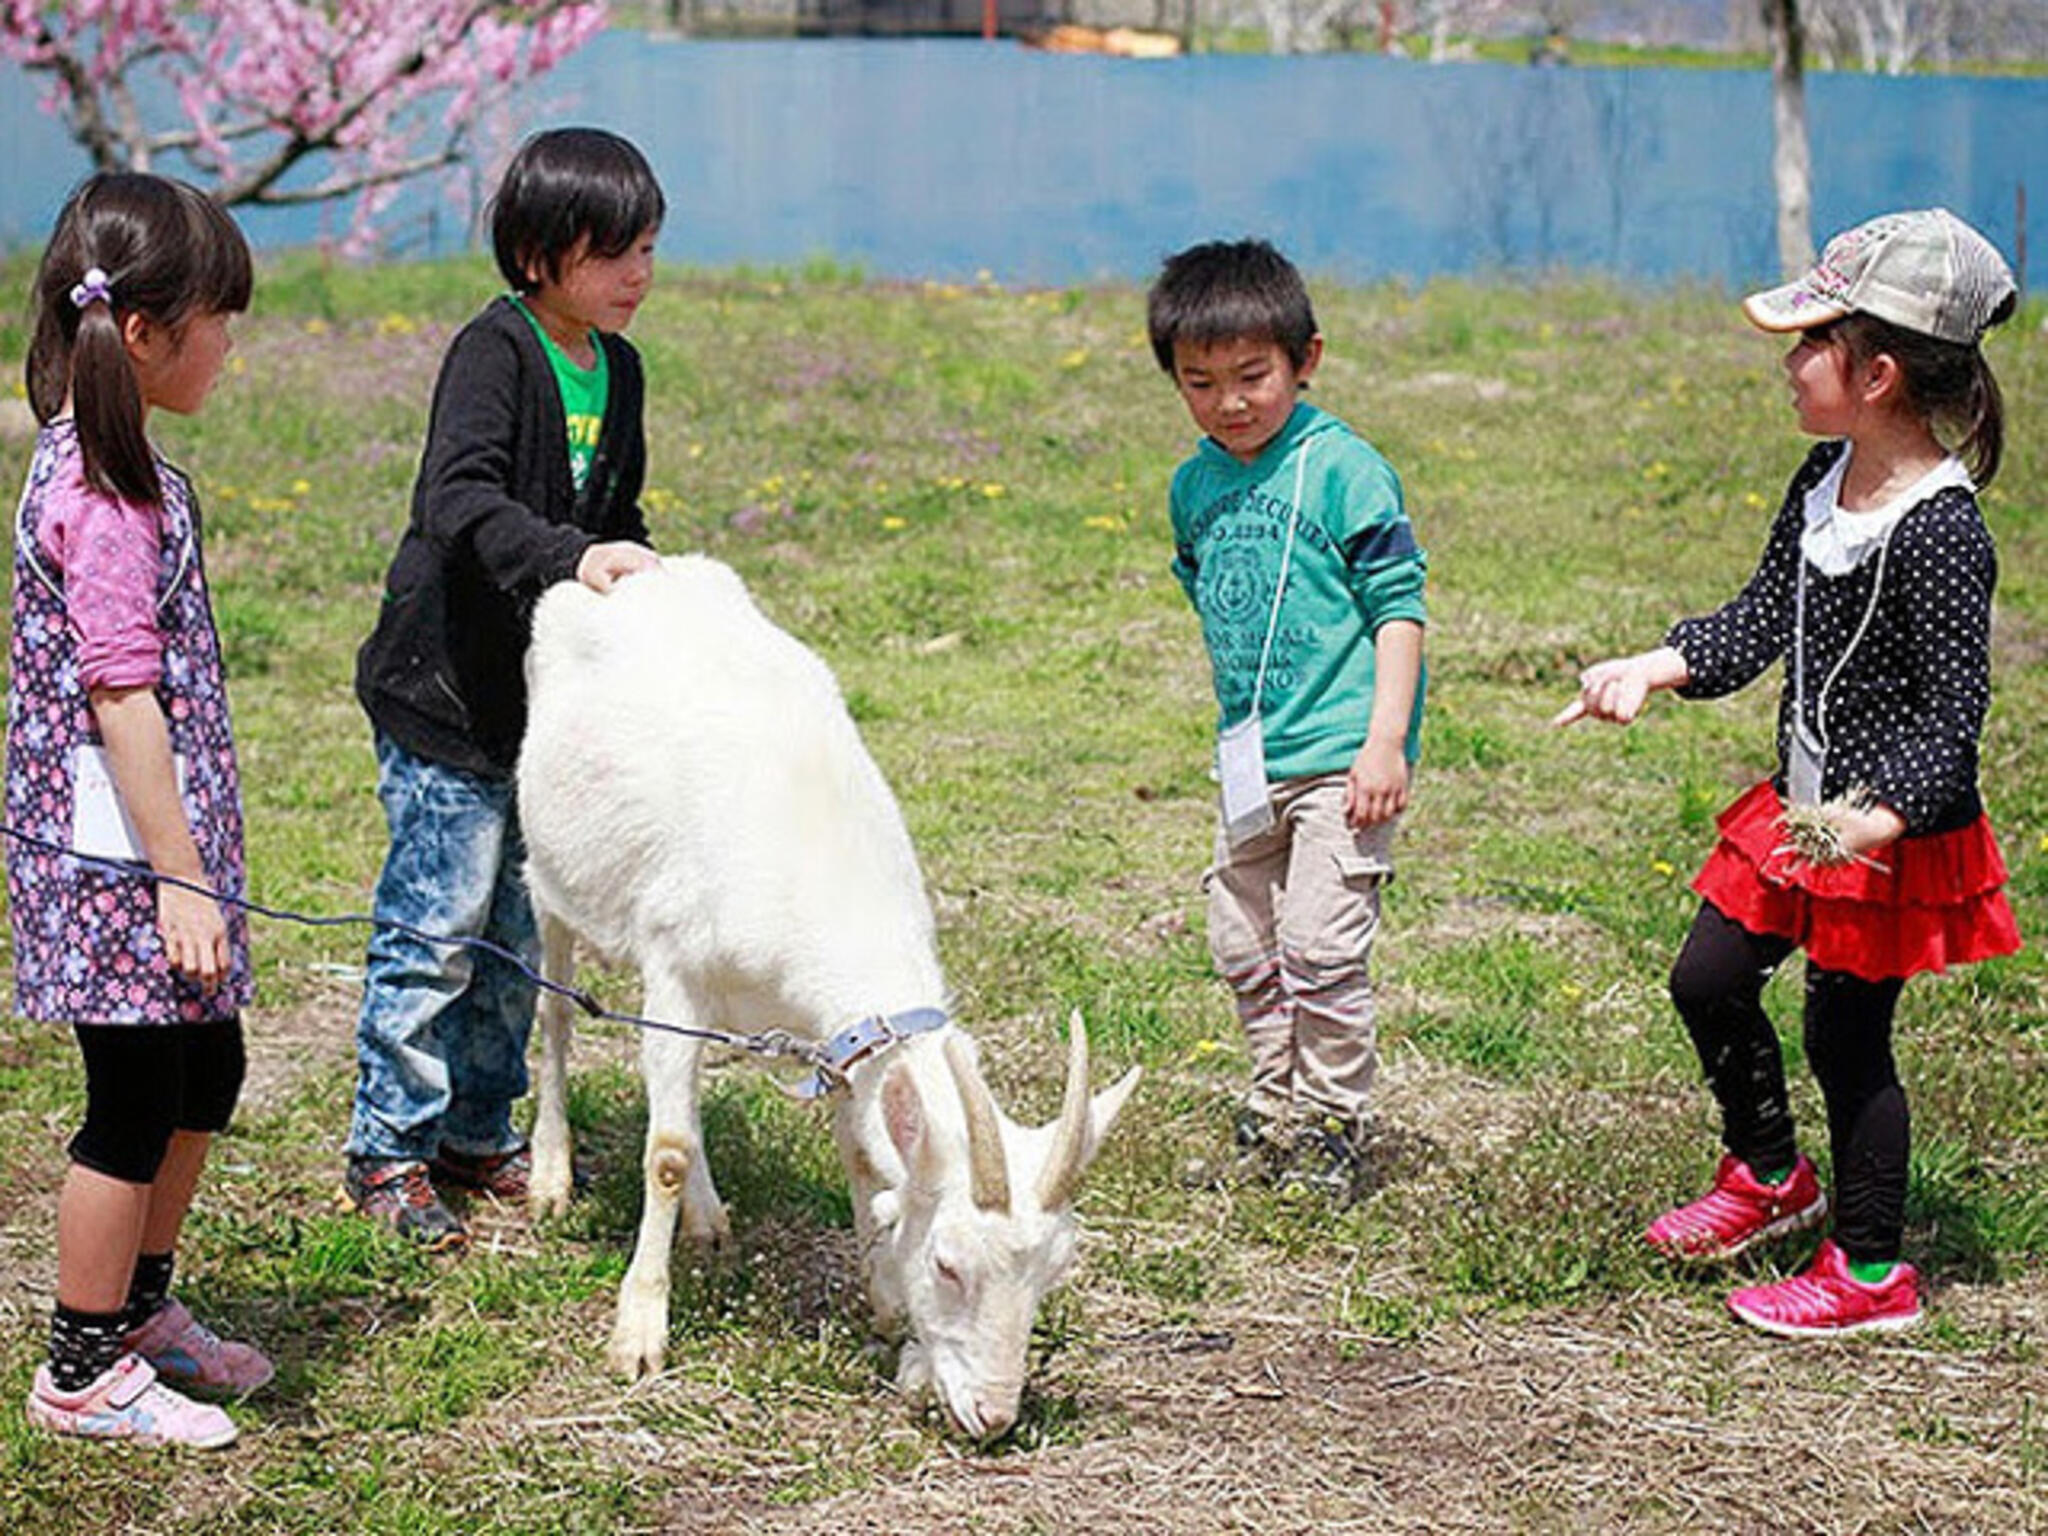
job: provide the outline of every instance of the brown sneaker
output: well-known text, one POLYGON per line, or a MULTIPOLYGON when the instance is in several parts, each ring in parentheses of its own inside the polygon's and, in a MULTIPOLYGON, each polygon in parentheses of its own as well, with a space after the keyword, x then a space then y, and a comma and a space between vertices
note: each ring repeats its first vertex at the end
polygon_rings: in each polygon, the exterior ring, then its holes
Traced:
POLYGON ((444 1204, 432 1184, 425 1162, 407 1159, 376 1159, 351 1156, 343 1179, 346 1194, 359 1213, 383 1224, 430 1252, 455 1251, 467 1245, 468 1233, 461 1219, 444 1204))
POLYGON ((503 1203, 523 1204, 529 1196, 532 1168, 530 1147, 524 1144, 508 1151, 482 1155, 465 1154, 443 1145, 432 1161, 432 1173, 436 1178, 465 1190, 486 1194, 503 1203))

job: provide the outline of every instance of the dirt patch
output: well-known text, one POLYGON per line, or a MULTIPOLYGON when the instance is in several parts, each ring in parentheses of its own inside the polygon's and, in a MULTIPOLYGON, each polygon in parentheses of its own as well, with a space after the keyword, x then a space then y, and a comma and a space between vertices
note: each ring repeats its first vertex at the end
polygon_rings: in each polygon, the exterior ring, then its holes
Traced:
MULTIPOLYGON (((2040 1530, 2048 1516, 2041 1486, 2012 1487, 2008 1449, 2023 1427, 2035 1370, 2021 1359, 1958 1360, 1907 1349, 1833 1345, 1802 1349, 1750 1340, 1681 1304, 1456 1327, 1421 1344, 1391 1345, 1314 1326, 1315 1313, 1238 1315, 1198 1335, 1146 1329, 1111 1338, 1089 1356, 1078 1390, 1099 1409, 1113 1402, 1126 1419, 1124 1432, 1019 1457, 935 1459, 896 1481, 790 1510, 747 1501, 707 1514, 694 1493, 669 1505, 670 1530, 893 1532, 1444 1532, 1538 1530, 1777 1532, 1791 1529, 2040 1530)), ((2008 1327, 2039 1314, 2044 1290, 2038 1283, 1994 1295, 1950 1294, 1944 1305, 1964 1326, 2008 1327)))

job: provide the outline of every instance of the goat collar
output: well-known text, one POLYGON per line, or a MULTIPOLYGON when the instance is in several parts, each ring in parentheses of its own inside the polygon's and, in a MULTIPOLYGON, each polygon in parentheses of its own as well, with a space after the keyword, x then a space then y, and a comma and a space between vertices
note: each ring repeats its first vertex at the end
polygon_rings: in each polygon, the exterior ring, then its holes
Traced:
POLYGON ((847 1087, 850 1068, 906 1039, 937 1030, 951 1021, 946 1010, 927 1006, 888 1015, 870 1015, 860 1019, 820 1045, 812 1058, 816 1069, 790 1092, 799 1100, 815 1100, 847 1087))

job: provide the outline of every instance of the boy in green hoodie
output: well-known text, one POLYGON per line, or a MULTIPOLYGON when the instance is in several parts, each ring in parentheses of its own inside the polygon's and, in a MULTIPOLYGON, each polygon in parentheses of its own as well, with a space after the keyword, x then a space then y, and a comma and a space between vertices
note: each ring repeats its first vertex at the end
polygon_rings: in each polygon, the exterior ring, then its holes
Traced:
POLYGON ((1152 348, 1205 437, 1173 478, 1170 499, 1175 573, 1200 617, 1219 707, 1220 827, 1206 884, 1211 955, 1233 993, 1252 1059, 1251 1087, 1237 1125, 1238 1142, 1265 1167, 1347 1201, 1356 1192, 1368 1127, 1367 1098, 1377 1064, 1375 1015, 1368 969, 1397 823, 1408 802, 1423 705, 1424 554, 1415 541, 1395 471, 1342 421, 1300 400, 1324 347, 1300 273, 1266 241, 1201 243, 1168 258, 1147 299, 1152 348))

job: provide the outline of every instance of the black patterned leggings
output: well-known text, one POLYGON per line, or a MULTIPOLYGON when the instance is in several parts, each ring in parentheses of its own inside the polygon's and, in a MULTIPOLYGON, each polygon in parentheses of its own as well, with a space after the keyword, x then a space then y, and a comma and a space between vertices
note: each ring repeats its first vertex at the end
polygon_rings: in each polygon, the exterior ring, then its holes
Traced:
MULTIPOLYGON (((1910 1141, 1909 1115, 1892 1050, 1892 1023, 1903 980, 1873 982, 1807 965, 1803 1045, 1827 1106, 1835 1188, 1834 1239, 1851 1261, 1884 1262, 1898 1258, 1901 1246, 1910 1141)), ((1787 1097, 1781 1047, 1760 995, 1775 969, 1796 946, 1789 939, 1753 934, 1704 902, 1671 973, 1670 989, 1722 1114, 1724 1146, 1760 1174, 1791 1166, 1796 1154, 1795 1132, 1787 1097)))

